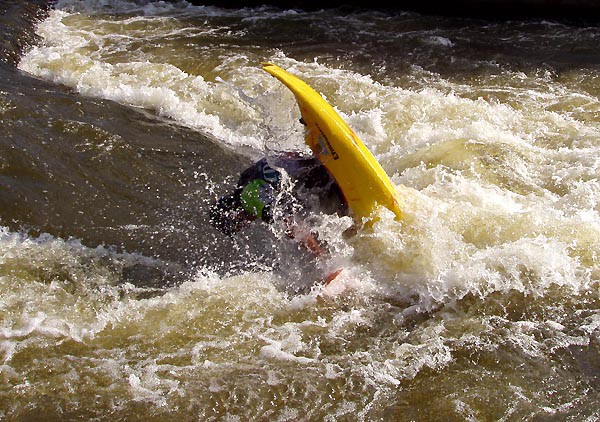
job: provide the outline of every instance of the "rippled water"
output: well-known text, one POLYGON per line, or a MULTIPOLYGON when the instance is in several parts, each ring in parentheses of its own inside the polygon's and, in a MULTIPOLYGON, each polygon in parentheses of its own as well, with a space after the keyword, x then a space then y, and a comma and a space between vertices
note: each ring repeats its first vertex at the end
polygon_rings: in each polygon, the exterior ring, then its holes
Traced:
POLYGON ((540 20, 497 22, 371 11, 326 10, 309 12, 271 8, 224 9, 174 2, 60 1, 35 30, 40 39, 22 57, 16 70, 5 70, 17 83, 4 83, 0 98, 0 114, 7 132, 0 157, 0 352, 0 415, 9 420, 89 418, 138 420, 419 420, 595 420, 599 418, 600 362, 600 168, 599 28, 540 20), (292 95, 259 65, 270 60, 306 80, 333 104, 384 166, 404 201, 404 219, 399 222, 384 210, 374 227, 353 229, 351 218, 316 214, 310 221, 333 250, 331 259, 314 267, 296 246, 260 224, 234 239, 226 239, 206 224, 206 205, 226 191, 249 161, 277 150, 304 150, 298 110, 292 95), (341 265, 344 292, 324 297, 314 271, 341 265))

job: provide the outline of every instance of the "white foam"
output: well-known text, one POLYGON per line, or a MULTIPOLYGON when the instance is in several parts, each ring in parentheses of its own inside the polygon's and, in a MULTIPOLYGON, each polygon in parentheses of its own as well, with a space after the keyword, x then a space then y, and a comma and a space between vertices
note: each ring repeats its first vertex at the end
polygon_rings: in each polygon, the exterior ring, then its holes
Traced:
MULTIPOLYGON (((45 390, 49 381, 39 374, 67 373, 63 378, 52 378, 52 385, 68 392, 74 382, 85 393, 141 402, 153 412, 177 405, 194 406, 193 400, 224 400, 266 416, 259 397, 259 411, 243 402, 243 394, 265 385, 285 396, 285 384, 314 401, 308 408, 326 408, 329 415, 370 419, 370 412, 416 378, 420 387, 428 376, 469 365, 468 356, 499 358, 483 370, 507 372, 509 350, 525 361, 550 363, 550 370, 569 375, 560 356, 572 346, 587 347, 600 337, 600 319, 595 309, 600 275, 600 184, 598 180, 600 133, 596 120, 599 100, 560 81, 569 76, 498 69, 497 81, 456 83, 423 69, 407 68, 408 76, 381 69, 380 79, 351 70, 351 62, 334 69, 331 60, 304 63, 277 51, 223 51, 215 41, 207 55, 176 61, 187 49, 163 56, 134 47, 136 37, 160 45, 162 32, 173 38, 210 34, 215 28, 195 28, 181 24, 177 17, 220 15, 254 22, 271 17, 266 12, 193 8, 184 2, 62 1, 63 11, 55 11, 38 29, 44 43, 25 55, 20 68, 90 95, 150 109, 177 122, 200 129, 235 147, 292 149, 303 142, 296 102, 287 89, 260 69, 259 60, 270 60, 295 73, 324 94, 383 164, 403 198, 404 220, 398 221, 384 209, 372 228, 358 227, 355 235, 342 234, 353 225, 350 217, 314 216, 315 228, 335 254, 322 268, 344 267, 339 284, 292 296, 280 286, 297 282, 273 271, 256 271, 228 277, 202 268, 187 282, 151 297, 136 294, 134 286, 117 285, 121 268, 141 258, 83 247, 80 243, 46 236, 35 238, 0 228, 0 352, 4 362, 0 372, 19 391, 45 390), (329 400, 329 387, 349 381, 353 387, 329 400), (24 368, 19 358, 42 348, 45 352, 24 368), (116 20, 124 31, 105 33, 97 29, 116 20), (106 5, 112 16, 96 12, 106 5), (89 19, 78 11, 97 13, 89 19)), ((529 403, 539 384, 507 388, 504 392, 529 403)), ((459 413, 469 418, 473 413, 468 394, 452 401, 459 413)), ((418 34, 424 41, 449 50, 454 38, 418 34)), ((581 394, 567 378, 563 392, 581 394)), ((281 419, 298 411, 269 415, 281 419)), ((577 367, 573 376, 587 375, 577 367)))
MULTIPOLYGON (((407 220, 403 225, 382 220, 374 234, 349 242, 323 226, 320 231, 335 247, 337 253, 362 265, 378 251, 379 268, 366 267, 358 274, 376 274, 375 279, 405 285, 407 291, 417 289, 423 297, 441 301, 454 289, 459 292, 482 289, 478 282, 453 275, 469 256, 478 256, 484 268, 488 260, 501 259, 485 249, 537 236, 566 245, 565 233, 577 222, 584 222, 595 229, 600 221, 597 204, 597 148, 590 139, 600 139, 599 131, 563 113, 549 112, 539 105, 527 109, 487 100, 465 98, 455 92, 447 92, 448 84, 444 83, 418 91, 383 85, 368 76, 328 67, 319 63, 301 63, 278 53, 272 60, 303 78, 325 95, 378 158, 405 198, 407 220), (587 134, 589 147, 568 146, 564 140, 576 134, 587 134), (423 285, 437 286, 428 290, 423 285)), ((278 82, 242 57, 220 67, 228 75, 212 82, 199 75, 191 75, 170 64, 148 61, 133 61, 115 64, 104 61, 102 54, 86 56, 77 50, 103 44, 75 28, 67 28, 62 22, 67 15, 64 11, 54 13, 39 29, 47 42, 24 57, 20 67, 33 73, 74 87, 83 93, 155 110, 160 114, 210 133, 218 139, 236 146, 249 145, 258 150, 265 149, 265 138, 285 149, 302 144, 302 137, 293 124, 299 115, 292 95, 278 82)), ((527 94, 548 104, 557 97, 552 91, 533 93, 528 89, 527 94)), ((591 243, 581 237, 576 248, 578 256, 585 256, 584 248, 591 243)), ((579 285, 588 283, 585 275, 579 285)))
POLYGON ((436 45, 446 47, 452 47, 455 45, 454 44, 449 38, 440 36, 432 36, 425 37, 424 42, 432 45, 436 45))

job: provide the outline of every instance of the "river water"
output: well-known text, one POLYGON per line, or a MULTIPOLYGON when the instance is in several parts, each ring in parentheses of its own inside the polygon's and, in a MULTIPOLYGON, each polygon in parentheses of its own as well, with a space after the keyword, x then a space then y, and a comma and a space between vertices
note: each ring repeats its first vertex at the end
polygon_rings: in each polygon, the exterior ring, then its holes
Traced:
POLYGON ((269 7, 226 10, 175 1, 59 1, 35 27, 25 25, 2 35, 27 41, 1 62, 0 113, 4 135, 0 147, 0 420, 347 420, 554 420, 593 421, 600 417, 600 27, 540 20, 493 21, 339 9, 306 12, 269 7), (373 227, 354 226, 350 217, 316 213, 310 222, 333 251, 326 263, 314 264, 274 229, 257 224, 230 240, 207 224, 207 205, 231 187, 240 171, 254 159, 276 151, 305 151, 297 106, 289 91, 260 68, 263 61, 271 61, 304 79, 326 97, 380 161, 403 199, 403 221, 383 210, 373 227), (344 291, 325 295, 315 272, 340 265, 344 270, 337 280, 344 291))

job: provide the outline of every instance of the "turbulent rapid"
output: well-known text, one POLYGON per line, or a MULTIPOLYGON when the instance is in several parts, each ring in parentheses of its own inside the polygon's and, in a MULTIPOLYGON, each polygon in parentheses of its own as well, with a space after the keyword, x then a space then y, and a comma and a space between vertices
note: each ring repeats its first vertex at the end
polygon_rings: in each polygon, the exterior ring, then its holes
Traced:
POLYGON ((47 419, 192 420, 595 420, 600 418, 600 74, 600 27, 547 20, 492 21, 428 16, 414 13, 339 9, 308 11, 269 7, 226 9, 177 1, 58 1, 34 28, 35 34, 14 65, 1 62, 0 115, 5 135, 0 146, 0 419, 13 420, 47 419), (208 224, 207 207, 232 187, 241 171, 255 159, 284 151, 306 152, 298 107, 290 92, 260 67, 267 60, 304 79, 327 99, 379 160, 403 200, 401 222, 383 208, 373 226, 356 225, 350 217, 315 212, 309 221, 332 252, 327 262, 315 265, 296 244, 274 229, 258 223, 231 239, 208 224), (343 292, 324 296, 319 272, 342 266, 343 292))

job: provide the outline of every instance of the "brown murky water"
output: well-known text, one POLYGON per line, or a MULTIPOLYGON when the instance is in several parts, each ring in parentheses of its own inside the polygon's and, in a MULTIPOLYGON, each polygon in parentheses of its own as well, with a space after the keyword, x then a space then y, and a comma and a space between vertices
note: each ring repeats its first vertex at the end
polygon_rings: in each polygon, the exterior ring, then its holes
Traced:
POLYGON ((0 155, 0 419, 15 420, 117 419, 122 420, 437 420, 594 420, 598 418, 600 335, 600 124, 598 27, 538 20, 494 22, 403 13, 280 10, 275 8, 222 9, 179 2, 87 1, 60 1, 30 36, 24 27, 20 37, 29 43, 16 68, 8 58, 0 67, 0 113, 3 128, 0 155), (305 79, 331 102, 381 162, 404 199, 405 220, 398 222, 385 213, 372 229, 360 229, 351 237, 342 234, 351 224, 348 217, 315 214, 312 223, 332 249, 331 265, 343 265, 344 293, 321 300, 310 261, 276 232, 258 224, 235 239, 225 238, 206 224, 206 205, 228 189, 249 161, 274 150, 303 149, 298 110, 290 94, 259 67, 261 61, 272 61, 305 79))

